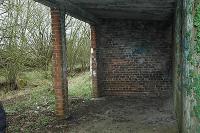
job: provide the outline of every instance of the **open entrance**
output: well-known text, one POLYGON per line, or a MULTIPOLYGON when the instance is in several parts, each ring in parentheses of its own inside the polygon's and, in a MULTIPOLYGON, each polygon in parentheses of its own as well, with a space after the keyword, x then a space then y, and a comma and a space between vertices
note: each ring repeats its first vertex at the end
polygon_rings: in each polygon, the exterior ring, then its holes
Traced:
MULTIPOLYGON (((104 99, 90 100, 84 102, 75 108, 71 110, 67 119, 68 124, 68 128, 54 128, 57 130, 72 132, 102 132, 103 129, 106 132, 131 132, 137 131, 142 133, 149 132, 177 132, 176 121, 174 117, 172 99, 172 31, 172 27, 168 22, 162 21, 141 21, 122 19, 105 19, 98 25, 92 26, 91 40, 92 48, 92 71, 93 91, 94 97, 107 97, 104 99), (126 96, 127 97, 119 98, 122 96, 126 96)), ((57 105, 57 109, 62 115, 62 110, 57 105)), ((66 125, 66 121, 61 121, 62 125, 66 125)), ((57 95, 58 99, 58 103, 63 101, 59 101, 59 95, 57 95)), ((60 90, 63 88, 54 88, 60 90)))
POLYGON ((67 14, 65 19, 66 39, 66 60, 67 64, 68 88, 68 92, 69 98, 73 98, 77 99, 78 98, 82 99, 86 98, 87 99, 91 98, 92 94, 92 87, 91 83, 92 83, 91 79, 90 68, 90 61, 91 57, 90 53, 91 45, 90 27, 89 24, 74 18, 68 15, 67 14))

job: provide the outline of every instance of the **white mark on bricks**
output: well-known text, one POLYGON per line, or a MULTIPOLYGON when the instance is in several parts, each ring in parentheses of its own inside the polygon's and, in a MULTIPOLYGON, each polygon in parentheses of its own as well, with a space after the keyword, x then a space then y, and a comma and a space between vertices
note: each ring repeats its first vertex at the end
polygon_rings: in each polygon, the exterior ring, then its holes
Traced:
POLYGON ((93 54, 93 48, 91 48, 91 54, 93 54))
POLYGON ((94 70, 92 74, 94 75, 92 76, 96 76, 96 71, 94 70))

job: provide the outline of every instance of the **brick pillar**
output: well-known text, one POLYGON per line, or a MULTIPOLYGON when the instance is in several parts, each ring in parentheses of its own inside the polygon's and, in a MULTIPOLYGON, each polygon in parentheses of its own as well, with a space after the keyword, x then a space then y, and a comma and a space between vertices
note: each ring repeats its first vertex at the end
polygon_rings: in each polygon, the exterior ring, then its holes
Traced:
POLYGON ((62 118, 66 116, 68 112, 68 88, 67 78, 66 59, 66 53, 65 26, 65 15, 64 11, 55 8, 51 8, 52 29, 53 39, 53 80, 56 102, 56 114, 57 116, 62 118))
POLYGON ((97 43, 96 38, 96 27, 92 25, 91 28, 91 65, 92 81, 92 90, 93 88, 92 92, 93 90, 92 94, 93 92, 93 97, 96 98, 100 96, 100 93, 98 89, 97 82, 97 67, 96 52, 96 47, 97 43))

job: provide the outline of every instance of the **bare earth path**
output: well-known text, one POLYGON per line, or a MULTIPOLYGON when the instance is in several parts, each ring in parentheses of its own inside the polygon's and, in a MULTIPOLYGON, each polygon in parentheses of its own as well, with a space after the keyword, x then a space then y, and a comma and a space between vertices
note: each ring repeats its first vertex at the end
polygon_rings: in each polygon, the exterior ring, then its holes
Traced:
MULTIPOLYGON (((90 105, 86 104, 82 104, 78 109, 74 111, 68 121, 69 126, 61 131, 58 132, 82 133, 178 133, 176 121, 173 113, 172 112, 172 106, 169 100, 163 99, 147 98, 143 99, 139 98, 106 98, 105 100, 91 101, 90 105)), ((49 132, 57 132, 59 128, 52 130, 49 132)))

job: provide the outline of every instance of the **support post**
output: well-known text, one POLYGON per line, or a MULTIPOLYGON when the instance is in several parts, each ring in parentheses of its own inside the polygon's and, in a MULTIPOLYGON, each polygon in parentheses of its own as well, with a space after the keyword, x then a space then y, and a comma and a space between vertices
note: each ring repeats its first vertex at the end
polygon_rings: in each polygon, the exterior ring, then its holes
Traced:
POLYGON ((100 97, 100 93, 98 89, 97 80, 97 66, 96 51, 96 47, 97 43, 96 36, 96 26, 92 25, 90 26, 91 28, 91 65, 92 81, 92 93, 94 94, 92 94, 94 98, 96 98, 100 97))
POLYGON ((67 117, 66 116, 68 112, 68 89, 67 76, 66 57, 66 43, 65 24, 65 14, 64 10, 55 8, 51 8, 52 29, 53 39, 53 84, 55 93, 56 105, 56 115, 61 118, 67 117))

